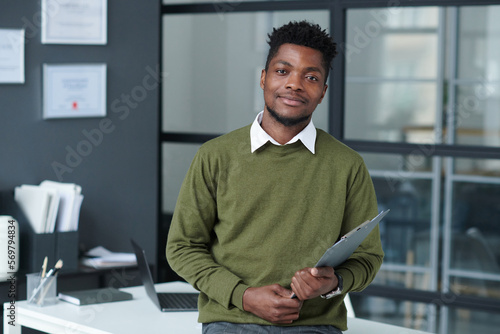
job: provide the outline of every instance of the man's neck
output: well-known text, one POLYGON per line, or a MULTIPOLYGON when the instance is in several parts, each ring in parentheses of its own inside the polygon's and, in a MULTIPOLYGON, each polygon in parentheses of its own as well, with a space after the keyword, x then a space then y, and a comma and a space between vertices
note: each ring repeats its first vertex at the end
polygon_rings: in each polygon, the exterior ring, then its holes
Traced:
POLYGON ((265 111, 262 117, 261 128, 267 133, 275 140, 280 144, 283 145, 288 142, 298 134, 307 126, 311 119, 293 126, 286 126, 279 122, 271 116, 265 111))

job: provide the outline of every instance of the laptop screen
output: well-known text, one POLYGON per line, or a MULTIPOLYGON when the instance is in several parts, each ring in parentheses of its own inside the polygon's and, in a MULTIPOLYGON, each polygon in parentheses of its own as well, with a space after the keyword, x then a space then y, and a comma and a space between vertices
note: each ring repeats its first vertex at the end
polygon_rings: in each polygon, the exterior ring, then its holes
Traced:
POLYGON ((153 278, 146 259, 145 252, 138 244, 131 240, 137 260, 139 270, 141 279, 148 295, 150 299, 154 302, 157 307, 161 309, 160 305, 156 291, 154 287, 154 283, 153 278))

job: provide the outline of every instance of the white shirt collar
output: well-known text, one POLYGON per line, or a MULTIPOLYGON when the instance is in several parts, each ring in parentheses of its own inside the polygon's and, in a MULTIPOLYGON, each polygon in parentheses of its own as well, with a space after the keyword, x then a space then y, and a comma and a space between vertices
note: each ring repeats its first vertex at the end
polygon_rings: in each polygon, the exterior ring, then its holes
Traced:
MULTIPOLYGON (((282 146, 280 144, 262 129, 261 125, 263 113, 265 111, 261 111, 257 116, 252 124, 250 131, 251 147, 251 152, 254 152, 265 144, 269 141, 275 145, 282 146)), ((306 148, 312 153, 315 154, 316 129, 314 125, 312 119, 307 126, 299 133, 295 136, 288 142, 284 145, 294 143, 299 140, 303 143, 306 148)))

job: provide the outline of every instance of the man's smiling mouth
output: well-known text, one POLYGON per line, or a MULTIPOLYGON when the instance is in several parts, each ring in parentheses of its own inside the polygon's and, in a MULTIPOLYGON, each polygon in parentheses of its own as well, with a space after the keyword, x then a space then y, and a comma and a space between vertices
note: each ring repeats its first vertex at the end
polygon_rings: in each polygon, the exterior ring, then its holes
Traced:
POLYGON ((282 101, 284 104, 292 106, 297 106, 305 104, 306 102, 305 100, 295 96, 281 95, 279 97, 282 101))

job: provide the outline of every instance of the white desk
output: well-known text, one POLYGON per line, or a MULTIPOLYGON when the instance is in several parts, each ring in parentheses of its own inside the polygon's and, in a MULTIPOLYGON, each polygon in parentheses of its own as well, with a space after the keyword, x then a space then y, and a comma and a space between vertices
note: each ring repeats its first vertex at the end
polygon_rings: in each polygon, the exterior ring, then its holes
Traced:
MULTIPOLYGON (((10 304, 4 304, 4 334, 21 334, 21 326, 27 327, 50 333, 75 334, 111 334, 164 333, 201 334, 201 325, 197 323, 198 312, 160 312, 152 302, 148 299, 143 286, 121 289, 133 294, 133 300, 128 301, 80 306, 61 301, 55 305, 40 307, 29 304, 25 301, 16 302, 16 312, 15 327, 8 324, 11 319, 6 317, 9 313, 5 310, 10 304)), ((417 331, 356 318, 348 318, 349 329, 346 333, 350 334, 363 333, 406 334, 416 334, 425 332, 417 331)), ((189 292, 194 290, 189 284, 180 282, 156 284, 157 292, 189 292)))

